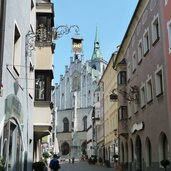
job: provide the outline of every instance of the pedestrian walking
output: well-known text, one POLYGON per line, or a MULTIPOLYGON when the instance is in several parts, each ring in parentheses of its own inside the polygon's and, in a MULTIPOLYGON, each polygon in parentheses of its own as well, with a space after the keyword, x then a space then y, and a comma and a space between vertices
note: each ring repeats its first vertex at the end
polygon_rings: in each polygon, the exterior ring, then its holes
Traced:
POLYGON ((49 166, 51 170, 52 171, 57 171, 61 168, 59 162, 58 158, 60 158, 55 154, 54 153, 52 160, 50 162, 49 166))
POLYGON ((72 162, 74 165, 74 162, 75 158, 73 156, 72 158, 72 162))

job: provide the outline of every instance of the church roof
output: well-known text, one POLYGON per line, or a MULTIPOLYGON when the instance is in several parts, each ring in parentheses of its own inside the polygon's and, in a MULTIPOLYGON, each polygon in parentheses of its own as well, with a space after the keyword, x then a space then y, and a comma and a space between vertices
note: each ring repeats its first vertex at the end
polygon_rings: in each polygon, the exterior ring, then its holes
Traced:
POLYGON ((98 35, 98 31, 96 27, 96 33, 94 43, 94 48, 91 60, 102 59, 102 57, 103 59, 102 54, 100 50, 100 44, 98 35))

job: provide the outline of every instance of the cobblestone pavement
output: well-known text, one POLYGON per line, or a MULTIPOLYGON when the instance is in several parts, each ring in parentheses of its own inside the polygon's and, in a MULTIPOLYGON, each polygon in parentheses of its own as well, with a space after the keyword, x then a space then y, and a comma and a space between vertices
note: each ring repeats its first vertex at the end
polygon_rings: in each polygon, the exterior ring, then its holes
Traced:
POLYGON ((58 171, 116 171, 115 169, 111 167, 112 168, 106 168, 105 166, 95 165, 91 165, 89 164, 85 161, 79 161, 77 162, 73 163, 75 164, 70 163, 72 164, 66 163, 60 163, 61 165, 61 169, 58 171))

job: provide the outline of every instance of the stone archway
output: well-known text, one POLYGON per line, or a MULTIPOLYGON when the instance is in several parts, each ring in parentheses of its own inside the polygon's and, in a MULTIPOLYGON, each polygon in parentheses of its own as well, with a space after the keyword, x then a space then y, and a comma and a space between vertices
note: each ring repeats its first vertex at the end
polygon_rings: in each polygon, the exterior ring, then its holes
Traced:
POLYGON ((135 154, 136 158, 136 171, 142 171, 142 147, 141 140, 139 136, 137 136, 135 144, 135 152, 136 156, 135 154))
POLYGON ((87 153, 86 148, 87 150, 87 143, 88 142, 84 141, 81 146, 81 151, 83 155, 86 155, 87 153))
POLYGON ((67 142, 63 142, 65 143, 62 143, 61 147, 61 151, 62 155, 66 155, 69 154, 70 150, 69 144, 67 142))

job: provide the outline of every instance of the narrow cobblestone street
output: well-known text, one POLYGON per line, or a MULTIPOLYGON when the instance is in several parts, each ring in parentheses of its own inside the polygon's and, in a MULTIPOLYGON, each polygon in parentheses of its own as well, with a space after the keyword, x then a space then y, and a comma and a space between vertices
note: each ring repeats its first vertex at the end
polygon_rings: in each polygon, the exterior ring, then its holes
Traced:
POLYGON ((74 164, 65 163, 61 163, 61 169, 58 171, 98 171, 96 170, 101 171, 115 171, 115 169, 113 167, 107 168, 105 166, 95 165, 91 165, 89 164, 85 161, 77 161, 79 162, 75 162, 74 164))

